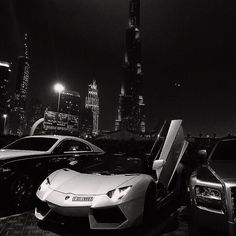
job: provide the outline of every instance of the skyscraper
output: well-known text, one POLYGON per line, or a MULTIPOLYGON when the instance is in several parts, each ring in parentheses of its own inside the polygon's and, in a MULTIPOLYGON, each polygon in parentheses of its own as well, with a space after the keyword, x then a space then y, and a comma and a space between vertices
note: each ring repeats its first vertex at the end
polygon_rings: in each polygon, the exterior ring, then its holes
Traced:
POLYGON ((86 97, 85 106, 86 109, 90 109, 92 110, 93 118, 93 134, 98 134, 99 116, 99 103, 98 90, 97 85, 95 80, 93 80, 93 83, 88 85, 88 96, 86 97))
POLYGON ((30 130, 32 126, 33 126, 35 122, 39 120, 40 118, 44 117, 45 107, 40 100, 36 99, 32 99, 30 102, 29 111, 28 111, 29 113, 27 125, 28 125, 28 130, 30 130))
POLYGON ((79 116, 80 115, 81 105, 81 100, 80 95, 78 92, 72 91, 66 90, 68 91, 64 91, 61 93, 60 102, 60 106, 59 110, 61 113, 65 113, 67 114, 79 116))
POLYGON ((143 98, 142 90, 143 84, 143 77, 141 63, 141 54, 140 31, 140 0, 129 0, 129 18, 128 27, 126 31, 126 49, 124 61, 124 71, 125 75, 121 87, 121 91, 119 97, 118 112, 118 116, 115 122, 115 130, 126 129, 130 131, 139 132, 145 132, 145 115, 144 110, 145 106, 143 98))
POLYGON ((26 104, 28 91, 29 79, 29 72, 30 68, 28 52, 28 37, 26 32, 24 39, 24 56, 19 56, 18 59, 17 79, 16 84, 16 88, 14 98, 13 118, 12 123, 12 130, 13 134, 22 135, 25 131, 27 123, 26 122, 26 104))
POLYGON ((7 101, 9 97, 8 91, 9 77, 11 70, 11 64, 7 62, 0 61, 0 114, 8 113, 7 112, 7 101))

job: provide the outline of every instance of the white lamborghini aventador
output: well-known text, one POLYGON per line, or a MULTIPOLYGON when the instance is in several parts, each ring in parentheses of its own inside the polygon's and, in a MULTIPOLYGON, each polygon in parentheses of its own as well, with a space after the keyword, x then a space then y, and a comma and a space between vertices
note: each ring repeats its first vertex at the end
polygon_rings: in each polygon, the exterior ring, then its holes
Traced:
POLYGON ((185 151, 187 146, 181 125, 182 120, 174 120, 170 124, 167 134, 164 138, 159 137, 160 148, 152 160, 152 168, 148 169, 143 167, 144 158, 128 157, 124 155, 107 155, 101 162, 86 163, 86 159, 76 162, 71 163, 71 169, 61 169, 54 172, 44 180, 37 192, 37 205, 35 209, 35 215, 38 220, 43 221, 53 219, 62 220, 72 217, 88 217, 91 229, 121 229, 133 226, 142 223, 155 208, 167 204, 169 199, 180 192, 181 184, 181 170, 179 162, 185 151))

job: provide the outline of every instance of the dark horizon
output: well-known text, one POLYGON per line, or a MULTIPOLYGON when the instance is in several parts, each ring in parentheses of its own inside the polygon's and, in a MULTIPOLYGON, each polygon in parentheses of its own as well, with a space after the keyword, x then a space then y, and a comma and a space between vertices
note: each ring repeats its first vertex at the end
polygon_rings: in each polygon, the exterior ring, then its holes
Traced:
MULTIPOLYGON (((160 119, 183 119, 184 132, 195 135, 215 133, 219 136, 236 133, 236 97, 235 93, 236 83, 236 64, 235 7, 222 1, 208 3, 204 0, 158 1, 151 0, 141 1, 141 35, 144 90, 144 101, 146 105, 147 125, 148 130, 153 129, 160 119)), ((128 22, 128 1, 113 0, 115 1, 103 0, 98 3, 94 0, 87 1, 83 0, 78 1, 48 0, 36 1, 24 0, 20 1, 12 0, 4 0, 0 11, 3 34, 0 46, 0 60, 13 62, 13 78, 16 72, 17 55, 23 55, 24 33, 27 32, 29 36, 30 78, 30 91, 29 98, 38 98, 46 103, 53 99, 53 84, 58 81, 62 82, 67 89, 78 91, 85 99, 88 84, 95 78, 98 84, 100 100, 100 129, 114 130, 114 124, 117 114, 118 97, 124 73, 122 68, 125 49, 125 32, 128 22)), ((15 82, 11 81, 12 91, 15 82)))

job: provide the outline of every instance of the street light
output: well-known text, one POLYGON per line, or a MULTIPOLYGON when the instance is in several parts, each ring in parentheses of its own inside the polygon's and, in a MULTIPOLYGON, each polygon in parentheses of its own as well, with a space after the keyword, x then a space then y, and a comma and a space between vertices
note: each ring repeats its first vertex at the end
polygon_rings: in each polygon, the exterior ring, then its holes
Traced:
POLYGON ((5 135, 6 133, 6 129, 5 131, 6 127, 6 124, 7 114, 3 114, 3 116, 2 116, 4 119, 3 134, 5 135))
POLYGON ((58 94, 58 99, 57 108, 57 112, 59 112, 60 100, 60 95, 63 90, 64 92, 64 88, 65 89, 63 85, 59 83, 58 83, 54 85, 54 89, 58 94))

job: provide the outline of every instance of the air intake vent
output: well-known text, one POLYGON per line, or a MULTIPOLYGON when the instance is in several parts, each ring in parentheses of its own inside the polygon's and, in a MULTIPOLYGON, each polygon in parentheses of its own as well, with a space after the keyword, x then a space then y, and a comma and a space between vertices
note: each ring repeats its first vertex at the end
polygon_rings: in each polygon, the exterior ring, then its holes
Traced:
POLYGON ((231 198, 232 204, 233 216, 234 222, 236 219, 236 187, 232 187, 231 190, 231 198))

